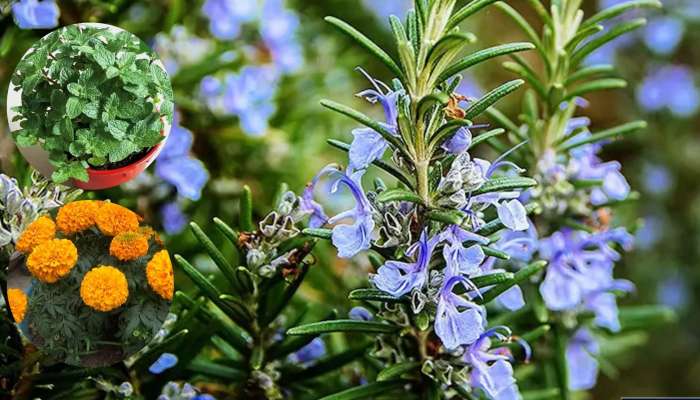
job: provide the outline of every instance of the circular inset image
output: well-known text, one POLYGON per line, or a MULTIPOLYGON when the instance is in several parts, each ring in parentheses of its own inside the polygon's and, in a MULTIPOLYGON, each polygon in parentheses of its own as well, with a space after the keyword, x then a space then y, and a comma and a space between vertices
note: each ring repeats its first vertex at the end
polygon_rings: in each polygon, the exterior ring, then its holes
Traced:
POLYGON ((173 116, 173 93, 169 78, 157 55, 135 35, 114 26, 94 23, 81 23, 60 28, 43 37, 28 50, 18 64, 12 76, 8 91, 7 111, 13 138, 20 151, 31 165, 58 183, 70 183, 83 189, 93 190, 104 189, 122 184, 138 175, 157 157, 169 132, 173 116))
POLYGON ((29 225, 20 236, 8 272, 6 302, 23 335, 51 360, 86 367, 97 367, 111 365, 135 353, 149 343, 160 329, 168 314, 174 292, 174 279, 171 260, 158 235, 150 227, 141 226, 139 216, 128 209, 113 203, 89 200, 81 200, 66 204, 50 215, 40 217, 29 225))

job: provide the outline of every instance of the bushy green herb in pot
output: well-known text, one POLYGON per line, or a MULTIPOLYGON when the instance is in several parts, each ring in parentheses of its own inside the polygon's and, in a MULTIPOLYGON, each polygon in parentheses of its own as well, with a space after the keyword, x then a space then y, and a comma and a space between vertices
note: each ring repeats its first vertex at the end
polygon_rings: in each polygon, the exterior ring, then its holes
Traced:
POLYGON ((29 50, 18 64, 12 78, 8 96, 9 103, 20 103, 9 110, 10 120, 18 124, 12 135, 20 148, 39 147, 44 150, 52 167, 52 180, 60 183, 73 179, 84 182, 90 181, 90 171, 113 170, 136 163, 161 146, 172 120, 173 108, 173 94, 169 79, 158 58, 139 38, 128 32, 104 24, 77 24, 61 28, 44 37, 29 50))

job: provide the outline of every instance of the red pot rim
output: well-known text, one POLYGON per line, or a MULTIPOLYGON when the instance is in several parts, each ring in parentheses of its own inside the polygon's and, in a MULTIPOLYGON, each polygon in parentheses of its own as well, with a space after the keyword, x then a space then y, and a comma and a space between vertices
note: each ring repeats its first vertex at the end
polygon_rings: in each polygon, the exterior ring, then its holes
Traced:
POLYGON ((89 175, 109 175, 124 172, 131 169, 135 166, 151 159, 151 157, 163 147, 166 141, 164 140, 154 146, 141 158, 127 165, 114 169, 93 169, 92 167, 88 167, 87 170, 89 175))

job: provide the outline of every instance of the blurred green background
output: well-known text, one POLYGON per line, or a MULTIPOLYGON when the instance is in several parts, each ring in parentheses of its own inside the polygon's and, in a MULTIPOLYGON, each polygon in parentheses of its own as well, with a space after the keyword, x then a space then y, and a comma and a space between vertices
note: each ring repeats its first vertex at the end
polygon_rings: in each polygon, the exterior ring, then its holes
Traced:
MULTIPOLYGON (((233 38, 217 38, 201 0, 104 1, 58 1, 61 25, 96 20, 125 28, 151 44, 163 59, 171 75, 182 127, 193 133, 192 153, 181 157, 202 160, 210 177, 199 198, 164 180, 154 166, 138 182, 89 196, 112 199, 139 211, 152 225, 168 229, 167 243, 172 253, 182 254, 207 271, 209 259, 197 253, 195 238, 180 226, 183 218, 206 225, 214 215, 230 221, 237 215, 237 199, 245 183, 254 191, 257 217, 268 211, 282 182, 298 193, 325 164, 343 159, 342 154, 325 143, 330 138, 350 141, 353 124, 319 106, 322 97, 360 107, 353 95, 369 86, 366 80, 355 68, 360 66, 377 79, 387 80, 391 77, 380 65, 322 21, 323 16, 335 15, 353 24, 385 48, 392 47, 386 16, 405 13, 410 0, 291 0, 252 19, 241 21, 241 32, 233 38), (274 29, 287 27, 291 33, 281 42, 274 37, 274 29), (173 204, 181 214, 173 215, 173 204)), ((635 281, 638 292, 624 301, 634 304, 661 303, 674 308, 679 316, 677 324, 652 330, 648 344, 637 352, 620 354, 619 364, 607 367, 592 398, 618 398, 624 395, 700 395, 700 317, 696 311, 700 300, 695 294, 700 286, 700 130, 698 126, 700 51, 695 42, 700 39, 700 0, 667 0, 664 10, 643 14, 649 21, 647 28, 614 42, 593 57, 613 63, 630 84, 626 89, 589 97, 590 106, 582 111, 597 130, 639 118, 649 121, 648 130, 607 147, 604 158, 620 160, 633 187, 640 192, 639 200, 623 206, 620 217, 637 228, 637 248, 625 257, 616 275, 635 281)), ((319 300, 346 312, 349 307, 345 295, 366 280, 369 265, 363 258, 348 262, 336 259, 334 251, 327 246, 316 251, 320 262, 314 266, 303 288, 303 298, 319 300)), ((0 93, 6 93, 9 76, 25 50, 47 30, 18 30, 7 5, 0 4, 4 17, 0 23, 0 93)), ((483 12, 464 27, 480 37, 474 48, 524 39, 510 21, 494 9, 483 12)), ((496 62, 476 68, 460 90, 473 97, 512 76, 496 62)), ((0 116, 0 164, 3 173, 24 179, 29 170, 12 145, 3 112, 0 116)), ((514 118, 520 108, 520 91, 509 97, 501 108, 514 118)), ((609 0, 584 0, 588 12, 617 3, 609 0)), ((531 18, 525 0, 508 1, 531 18)), ((5 95, 0 96, 0 108, 5 109, 5 95)))

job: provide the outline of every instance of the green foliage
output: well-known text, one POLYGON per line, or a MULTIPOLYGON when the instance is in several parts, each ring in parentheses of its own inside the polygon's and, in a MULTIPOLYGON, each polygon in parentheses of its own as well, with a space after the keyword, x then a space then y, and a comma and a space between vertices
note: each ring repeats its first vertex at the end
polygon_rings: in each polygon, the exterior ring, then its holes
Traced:
POLYGON ((84 181, 88 179, 86 168, 91 167, 106 169, 156 145, 163 139, 162 132, 166 124, 172 123, 173 107, 173 94, 168 77, 152 52, 135 36, 125 31, 114 32, 107 28, 73 25, 55 31, 36 43, 19 63, 11 81, 17 92, 21 91, 22 104, 13 110, 19 114, 14 118, 22 127, 13 134, 18 145, 24 147, 38 144, 49 153, 51 162, 55 168, 53 180, 60 183, 72 178, 84 181))

